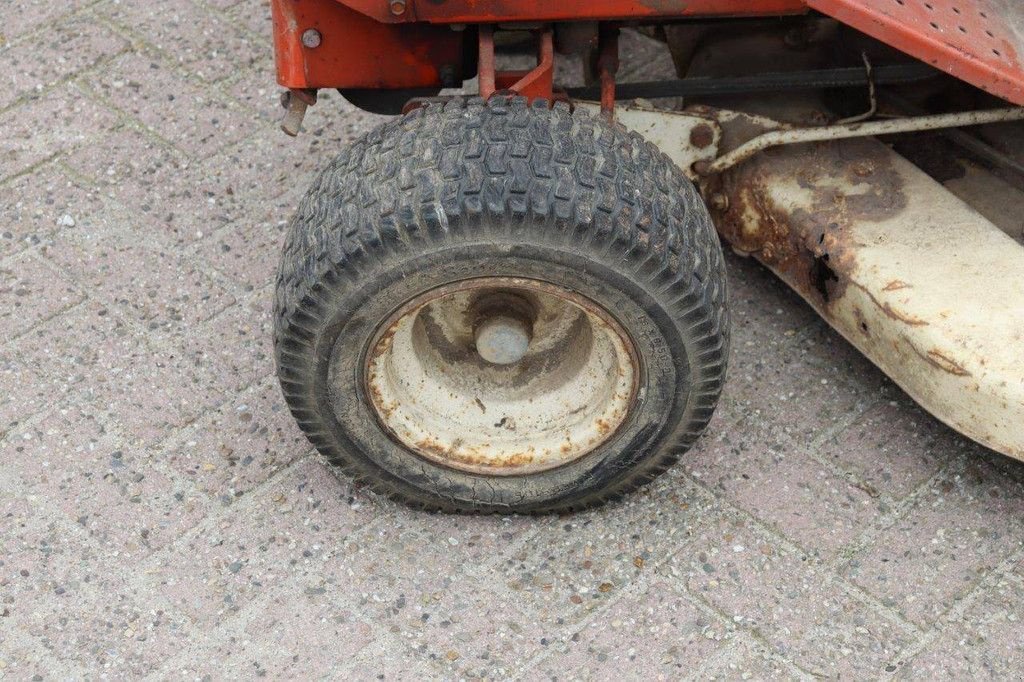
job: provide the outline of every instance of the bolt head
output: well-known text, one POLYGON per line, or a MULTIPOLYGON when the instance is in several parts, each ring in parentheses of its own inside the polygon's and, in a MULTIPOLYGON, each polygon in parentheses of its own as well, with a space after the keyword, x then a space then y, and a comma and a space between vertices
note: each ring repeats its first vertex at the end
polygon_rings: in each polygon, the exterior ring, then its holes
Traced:
POLYGON ((304 31, 301 37, 301 41, 304 46, 308 48, 314 48, 319 47, 322 41, 321 33, 317 30, 312 28, 304 31))
POLYGON ((404 13, 406 9, 406 2, 403 0, 391 0, 390 5, 390 9, 393 15, 400 15, 404 13))

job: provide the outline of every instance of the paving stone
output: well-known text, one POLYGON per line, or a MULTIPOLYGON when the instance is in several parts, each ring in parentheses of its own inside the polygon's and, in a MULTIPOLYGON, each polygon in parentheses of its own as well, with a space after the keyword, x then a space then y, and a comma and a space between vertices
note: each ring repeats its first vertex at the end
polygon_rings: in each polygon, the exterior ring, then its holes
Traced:
POLYGON ((50 412, 32 425, 15 431, 4 447, 6 461, 13 466, 25 486, 47 497, 53 506, 62 510, 68 519, 85 529, 103 550, 124 560, 137 560, 168 544, 195 525, 207 512, 193 487, 183 480, 177 480, 159 470, 152 458, 142 451, 124 446, 122 440, 86 409, 70 408, 50 412))
POLYGON ((659 578, 640 590, 623 595, 618 601, 565 640, 552 644, 552 655, 540 663, 538 671, 547 679, 583 680, 600 678, 610 669, 629 671, 629 675, 638 679, 669 680, 690 676, 701 663, 727 646, 733 630, 732 624, 726 622, 699 606, 671 581, 659 578))
MULTIPOLYGON (((241 230, 271 222, 279 229, 294 208, 280 209, 272 199, 286 188, 273 180, 280 169, 280 158, 265 155, 259 147, 248 144, 238 145, 202 161, 190 160, 150 134, 125 126, 111 135, 106 149, 84 148, 68 156, 65 162, 78 173, 91 178, 103 188, 103 192, 131 209, 135 216, 143 216, 148 224, 159 226, 158 236, 166 244, 189 244, 200 241, 232 222, 241 230)), ((276 264, 277 247, 260 254, 276 264)))
POLYGON ((777 654, 773 655, 767 648, 741 640, 734 640, 726 656, 719 658, 701 670, 700 679, 713 680, 743 680, 747 681, 790 680, 800 679, 800 673, 790 665, 780 661, 777 654))
POLYGON ((49 261, 72 276, 97 297, 113 303, 126 315, 151 328, 177 324, 196 324, 211 318, 233 302, 231 294, 178 249, 164 245, 160 239, 162 231, 160 226, 121 207, 108 205, 98 212, 80 219, 74 229, 63 231, 40 249, 49 261), (131 263, 134 267, 124 268, 125 263, 131 263))
POLYGON ((682 461, 682 466, 695 478, 738 506, 763 519, 793 541, 823 557, 833 557, 890 507, 872 493, 856 486, 843 477, 837 475, 792 445, 785 435, 775 430, 745 420, 714 428, 682 461))
POLYGON ((150 321, 148 337, 168 350, 176 361, 186 364, 207 381, 235 392, 240 391, 274 373, 271 291, 267 288, 262 294, 231 306, 203 324, 192 327, 173 320, 165 320, 161 327, 150 321))
POLYGON ((848 573, 853 580, 888 606, 898 610, 911 620, 923 624, 932 623, 970 590, 999 563, 1024 546, 1024 486, 1007 478, 986 463, 969 459, 963 471, 950 473, 914 502, 907 512, 849 564, 848 573))
POLYGON ((212 415, 201 420, 194 430, 181 442, 167 446, 157 457, 161 462, 190 479, 201 489, 214 497, 232 499, 248 492, 291 463, 310 452, 312 446, 298 428, 285 404, 275 379, 244 395, 231 397, 212 415))
MULTIPOLYGON (((346 544, 354 531, 371 520, 375 512, 373 505, 367 498, 339 482, 319 459, 307 458, 239 501, 222 498, 221 505, 230 504, 230 513, 218 520, 212 519, 177 544, 177 551, 159 556, 149 567, 146 578, 148 586, 204 628, 218 624, 274 586, 297 581, 312 590, 323 588, 332 558, 346 552, 346 544)), ((349 589, 344 585, 337 585, 336 590, 349 589)))
POLYGON ((355 600, 356 609, 370 616, 411 652, 412 659, 443 671, 445 676, 497 679, 509 677, 542 646, 543 626, 522 608, 518 595, 495 589, 493 582, 478 576, 476 568, 487 563, 532 526, 523 519, 445 517, 395 509, 386 523, 370 525, 325 564, 323 584, 311 588, 324 591, 329 599, 355 600))
POLYGON ((40 26, 57 23, 74 12, 89 4, 89 0, 69 0, 65 2, 55 3, 48 0, 10 0, 5 5, 3 31, 2 36, 5 41, 11 41, 40 26))
MULTIPOLYGON (((273 29, 270 4, 247 2, 241 3, 231 0, 216 0, 220 3, 231 23, 242 28, 258 40, 262 41, 262 45, 268 45, 272 38, 273 29)), ((272 59, 263 59, 257 63, 262 66, 272 66, 272 59)))
POLYGON ((142 54, 134 53, 115 58, 102 72, 90 78, 89 85, 112 104, 135 118, 186 153, 195 158, 210 157, 224 147, 245 137, 252 130, 251 118, 227 100, 220 98, 215 89, 199 87, 185 80, 155 58, 142 54))
POLYGON ((734 344, 729 371, 730 375, 723 394, 725 400, 735 405, 739 420, 732 428, 742 430, 755 426, 770 429, 777 442, 788 450, 808 447, 820 440, 833 428, 863 411, 888 395, 887 380, 843 340, 829 330, 817 328, 817 321, 799 336, 795 336, 773 348, 756 339, 734 344), (851 371, 851 364, 858 370, 851 371))
MULTIPOLYGON (((433 514, 425 515, 387 505, 385 519, 368 527, 348 541, 324 563, 319 583, 330 595, 341 594, 357 599, 361 609, 377 621, 386 622, 390 631, 398 635, 408 635, 423 628, 423 614, 443 609, 451 611, 454 603, 466 598, 481 579, 480 567, 501 554, 503 550, 533 528, 527 519, 490 517, 464 520, 433 514)), ((486 584, 500 587, 496 577, 492 574, 486 584)))
POLYGON ((822 459, 833 462, 841 470, 850 472, 868 485, 872 492, 899 500, 909 494, 935 474, 959 452, 964 451, 967 446, 965 438, 953 432, 936 419, 919 408, 904 396, 901 400, 883 401, 860 416, 855 423, 823 444, 816 452, 822 459))
POLYGON ((51 394, 42 386, 43 381, 38 368, 12 349, 0 347, 0 437, 6 435, 8 431, 24 421, 51 407, 51 394))
MULTIPOLYGON (((419 618, 401 626, 392 625, 391 629, 404 645, 412 648, 414 656, 441 669, 443 677, 463 679, 507 679, 522 671, 524 664, 542 651, 545 630, 541 624, 533 620, 518 607, 514 596, 492 592, 486 586, 456 579, 447 590, 417 600, 403 608, 419 618)), ((386 624, 394 619, 386 618, 381 622, 386 624)))
POLYGON ((335 673, 373 680, 417 680, 440 679, 442 675, 441 669, 431 661, 423 659, 401 642, 393 638, 379 637, 353 657, 347 665, 335 673))
MULTIPOLYGON (((169 62, 175 63, 183 70, 209 82, 222 80, 242 68, 259 60, 270 47, 270 30, 267 31, 267 40, 260 42, 240 31, 236 25, 202 9, 188 0, 167 0, 159 3, 133 1, 106 7, 111 19, 161 52, 169 62)), ((249 12, 255 14, 261 14, 249 6, 249 12)))
POLYGON ((102 207, 102 200, 96 191, 70 178, 56 165, 49 165, 30 174, 22 175, 0 185, 0 258, 39 244, 56 232, 73 227, 81 215, 94 213, 102 207))
POLYGON ((816 322, 818 318, 812 309, 794 292, 787 287, 766 268, 752 258, 741 257, 726 249, 726 260, 730 302, 734 308, 731 323, 734 345, 745 348, 748 341, 763 353, 769 348, 786 343, 803 329, 816 322))
POLYGON ((114 677, 136 677, 146 673, 161 659, 180 649, 186 638, 181 621, 163 610, 159 604, 149 600, 149 608, 139 607, 140 592, 125 579, 128 573, 121 563, 111 562, 59 518, 55 518, 49 506, 37 499, 7 496, 0 511, 4 532, 2 538, 4 608, 9 612, 4 625, 30 635, 59 667, 50 674, 81 670, 84 677, 95 677, 101 673, 114 677))
POLYGON ((30 101, 0 114, 0 130, 5 131, 0 137, 0 180, 25 171, 45 160, 95 141, 117 125, 119 115, 85 97, 81 91, 72 86, 30 101))
MULTIPOLYGON (((251 68, 240 71, 224 89, 236 100, 255 112, 263 119, 269 122, 279 122, 284 113, 281 103, 281 94, 284 88, 277 84, 276 71, 273 62, 263 62, 251 68)), ((309 133, 308 122, 304 120, 302 135, 309 133)), ((246 17, 250 14, 251 8, 244 6, 246 17)))
POLYGON ((197 369, 185 358, 152 345, 137 328, 128 324, 104 304, 88 302, 37 327, 19 339, 12 351, 13 377, 28 367, 43 378, 31 386, 41 394, 34 399, 52 408, 59 397, 68 402, 80 402, 120 424, 132 445, 147 445, 166 438, 170 430, 190 423, 204 410, 218 405, 223 399, 223 391, 209 375, 197 369))
POLYGON ((551 627, 573 623, 602 608, 642 574, 669 557, 690 541, 692 535, 715 515, 700 492, 684 480, 677 480, 672 505, 661 494, 652 498, 632 497, 599 512, 585 512, 567 518, 547 519, 538 522, 535 535, 515 549, 505 552, 488 572, 492 580, 502 582, 521 602, 530 615, 551 627))
POLYGON ((46 28, 31 38, 12 46, 4 46, 0 41, 0 70, 4 75, 3 88, 0 88, 0 108, 4 108, 32 91, 42 91, 111 56, 123 51, 129 45, 125 40, 91 17, 79 17, 46 28))
POLYGON ((1000 581, 978 597, 962 616, 946 624, 941 634, 922 652, 904 665, 902 675, 909 679, 929 680, 942 679, 1010 679, 1018 676, 1024 665, 1024 597, 1021 583, 1017 581, 1000 581))
POLYGON ((295 592, 284 591, 264 600, 246 613, 250 624, 236 634, 223 635, 218 643, 202 648, 199 655, 161 665, 160 673, 192 679, 210 679, 267 677, 271 679, 320 679, 333 678, 373 641, 378 629, 348 608, 326 603, 299 590, 295 592))
POLYGON ((230 225, 203 242, 196 251, 198 257, 240 285, 243 290, 257 289, 273 282, 275 278, 280 254, 283 247, 286 231, 286 223, 282 220, 275 223, 242 222, 230 225))
POLYGON ((84 678, 84 672, 72 661, 57 662, 40 644, 26 633, 19 630, 8 628, 0 632, 0 673, 13 679, 47 679, 60 673, 68 677, 84 678))
POLYGON ((82 301, 85 295, 79 288, 34 256, 26 255, 5 262, 0 268, 0 332, 7 338, 22 334, 40 322, 82 301))
POLYGON ((764 638, 777 653, 813 675, 856 679, 880 676, 891 657, 912 641, 912 633, 856 598, 826 569, 738 520, 731 520, 712 527, 670 563, 666 572, 684 581, 691 592, 706 600, 736 624, 764 638))

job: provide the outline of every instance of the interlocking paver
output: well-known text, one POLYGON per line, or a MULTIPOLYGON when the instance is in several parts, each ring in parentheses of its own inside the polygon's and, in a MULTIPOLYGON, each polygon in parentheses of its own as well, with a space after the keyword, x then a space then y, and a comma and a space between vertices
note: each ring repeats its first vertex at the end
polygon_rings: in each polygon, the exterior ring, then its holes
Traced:
POLYGON ((681 464, 695 478, 735 504, 772 523, 803 546, 824 556, 831 556, 852 541, 886 509, 881 500, 874 499, 873 491, 858 485, 812 458, 815 443, 822 436, 814 427, 799 423, 799 419, 818 420, 818 405, 831 404, 825 423, 832 424, 847 414, 856 414, 873 394, 871 389, 854 381, 838 383, 831 374, 807 360, 805 351, 792 346, 773 355, 798 364, 798 380, 781 379, 775 384, 769 376, 751 374, 738 378, 727 392, 736 400, 719 408, 720 421, 681 464), (790 407, 782 408, 772 402, 777 400, 790 407))
POLYGON ((734 626, 694 602, 675 582, 659 578, 640 590, 625 595, 603 613, 563 641, 551 645, 554 653, 539 665, 539 671, 547 678, 582 680, 601 678, 603 671, 611 668, 630 671, 630 675, 649 680, 678 679, 693 673, 694 665, 727 647, 734 626))
POLYGON ((34 256, 28 255, 18 257, 0 266, 0 322, 9 336, 18 335, 30 329, 36 324, 83 300, 84 294, 81 289, 34 256))
POLYGON ((412 613, 418 614, 420 622, 418 626, 414 622, 395 635, 404 645, 412 648, 413 654, 425 663, 431 663, 441 668, 444 675, 461 678, 492 679, 507 678, 521 671, 525 663, 540 653, 543 647, 545 628, 518 607, 515 596, 490 591, 484 586, 464 590, 458 581, 441 595, 436 594, 412 606, 412 613))
POLYGON ((198 422, 194 430, 176 443, 167 444, 155 457, 194 482, 203 491, 228 503, 259 485, 309 451, 310 447, 288 411, 275 381, 243 394, 229 398, 216 412, 198 422))
POLYGON ((89 79, 89 84, 112 105, 129 114, 187 153, 198 158, 211 156, 223 147, 239 140, 251 131, 251 118, 228 100, 221 97, 215 88, 202 87, 189 82, 152 56, 138 53, 119 56, 99 73, 89 79))
POLYGON ((867 485, 870 492, 896 499, 905 497, 926 481, 957 452, 964 448, 965 441, 907 399, 883 401, 860 416, 849 428, 833 436, 816 449, 822 459, 833 463, 841 470, 854 474, 867 485))
POLYGON ((277 269, 277 260, 269 255, 278 252, 284 240, 286 224, 250 221, 240 221, 225 228, 201 244, 196 251, 198 257, 248 290, 260 287, 273 280, 277 269))
POLYGON ((733 644, 724 657, 702 670, 701 678, 711 680, 743 680, 747 681, 792 680, 800 678, 800 673, 790 665, 780 660, 778 654, 774 654, 765 646, 751 643, 746 640, 735 640, 733 644))
POLYGON ((780 343, 769 353, 764 353, 765 343, 762 339, 744 341, 741 335, 737 338, 730 367, 730 380, 724 392, 725 400, 733 402, 740 419, 733 428, 746 429, 752 426, 771 429, 775 442, 789 450, 809 447, 846 420, 867 409, 885 395, 886 381, 880 371, 870 366, 862 367, 863 360, 851 364, 847 358, 857 353, 818 320, 800 334, 780 343))
POLYGON ((879 614, 854 596, 825 568, 739 521, 726 521, 711 528, 689 548, 675 557, 667 571, 681 577, 692 592, 706 600, 734 622, 761 637, 778 653, 812 674, 833 677, 865 678, 881 676, 890 658, 912 641, 912 632, 892 619, 879 614))
POLYGON ((933 680, 940 678, 951 679, 1011 679, 1019 675, 1024 663, 1024 594, 1020 581, 1002 581, 988 590, 960 617, 948 625, 944 632, 922 652, 904 666, 903 672, 908 679, 933 680))
POLYGON ((50 408, 52 396, 42 385, 43 381, 39 368, 11 349, 0 347, 0 436, 6 435, 11 428, 40 412, 50 408))
POLYGON ((250 624, 243 627, 229 628, 198 647, 199 655, 182 656, 162 663, 159 668, 160 674, 191 679, 244 679, 264 677, 272 679, 304 679, 322 677, 325 672, 342 668, 374 641, 380 629, 349 607, 326 602, 318 595, 309 595, 300 589, 293 591, 281 591, 255 604, 246 614, 250 624))
POLYGON ((103 205, 98 191, 72 179, 56 165, 49 165, 29 174, 21 175, 0 186, 0 258, 39 244, 59 230, 68 229, 76 225, 76 216, 93 213, 103 205))
POLYGON ((349 589, 347 581, 331 585, 325 582, 331 560, 347 555, 350 535, 373 518, 374 506, 363 495, 342 484, 315 458, 307 458, 281 476, 231 505, 231 513, 219 519, 211 519, 181 540, 173 552, 161 554, 153 561, 144 579, 150 588, 202 626, 208 627, 233 614, 275 585, 298 581, 311 590, 342 591, 349 589))
POLYGON ((55 3, 48 0, 10 0, 5 6, 3 31, 2 35, 5 41, 12 41, 35 28, 47 24, 56 22, 87 5, 90 0, 69 0, 59 3, 55 3))
POLYGON ((16 175, 49 158, 98 140, 115 127, 118 121, 118 114, 84 97, 78 88, 70 86, 34 99, 0 114, 0 130, 5 131, 0 137, 0 179, 16 175))
MULTIPOLYGON (((969 678, 1010 678, 1020 670, 1024 579, 1024 466, 973 445, 926 414, 816 316, 810 307, 753 260, 727 254, 734 330, 730 379, 708 432, 676 466, 648 487, 604 508, 561 518, 481 518, 417 513, 362 491, 313 452, 289 413, 273 375, 271 299, 279 249, 290 217, 315 174, 354 140, 387 118, 359 111, 334 91, 323 91, 297 139, 281 135, 267 4, 240 0, 8 1, 0 32, 0 256, 0 677, 101 678, 611 679, 969 678)), ((673 76, 663 44, 626 30, 623 77, 673 76)), ((580 60, 558 59, 558 78, 577 78, 580 60)))
POLYGON ((81 669, 83 675, 137 676, 150 670, 156 662, 178 649, 187 637, 182 622, 150 600, 142 607, 144 597, 126 578, 130 574, 119 560, 112 560, 83 540, 85 534, 71 527, 42 500, 33 495, 7 494, 0 514, 3 525, 3 589, 6 626, 33 637, 58 666, 44 671, 49 675, 81 669))
POLYGON ((806 454, 773 440, 771 434, 762 434, 756 425, 734 425, 688 458, 684 464, 693 475, 739 506, 768 521, 805 547, 826 556, 834 555, 880 515, 883 509, 871 495, 832 472, 806 454))
POLYGON ((28 369, 42 378, 30 386, 39 390, 28 395, 47 408, 52 408, 57 397, 86 403, 94 410, 114 420, 124 428, 132 445, 151 444, 167 437, 171 430, 189 423, 205 410, 216 406, 223 400, 224 390, 185 357, 156 346, 136 327, 129 324, 106 305, 90 301, 65 314, 54 318, 25 334, 12 349, 11 356, 15 371, 28 369))
POLYGON ((1002 561, 1024 546, 1024 486, 1003 476, 986 464, 970 460, 963 470, 950 472, 913 503, 906 514, 876 538, 870 547, 850 561, 848 570, 851 578, 885 603, 921 625, 933 622, 1002 561))
POLYGON ((515 594, 536 618, 550 625, 560 625, 576 622, 599 610, 641 575, 676 552, 717 511, 691 483, 677 478, 664 484, 673 489, 670 497, 634 497, 601 512, 584 513, 565 519, 547 519, 538 522, 536 534, 513 551, 504 554, 489 573, 515 594))
POLYGON ((124 446, 121 438, 108 430, 90 410, 75 407, 48 413, 32 425, 14 431, 5 448, 7 463, 13 466, 25 486, 47 497, 52 506, 63 511, 68 520, 82 526, 105 552, 116 554, 124 560, 137 560, 166 545, 190 528, 208 512, 189 482, 164 474, 143 450, 124 446))
POLYGON ((234 301, 229 292, 178 249, 164 245, 160 240, 163 232, 160 225, 119 206, 108 205, 94 214, 81 217, 73 229, 62 231, 40 249, 48 260, 86 286, 100 298, 113 303, 126 315, 154 328, 169 324, 198 324, 212 317, 234 301), (121 266, 125 262, 137 263, 138 267, 132 271, 121 266))
MULTIPOLYGON (((239 31, 236 25, 202 9, 189 0, 170 0, 154 3, 135 0, 107 7, 111 19, 139 38, 163 53, 168 61, 179 64, 183 69, 207 81, 218 81, 259 60, 265 50, 266 45, 239 31)), ((263 16, 249 2, 249 13, 263 16)), ((269 8, 269 3, 260 3, 260 9, 269 8)))
POLYGON ((33 91, 42 91, 127 48, 128 43, 104 25, 87 16, 80 17, 48 27, 33 39, 28 39, 8 48, 0 47, 0 70, 5 74, 4 87, 0 92, 0 108, 4 108, 33 91))

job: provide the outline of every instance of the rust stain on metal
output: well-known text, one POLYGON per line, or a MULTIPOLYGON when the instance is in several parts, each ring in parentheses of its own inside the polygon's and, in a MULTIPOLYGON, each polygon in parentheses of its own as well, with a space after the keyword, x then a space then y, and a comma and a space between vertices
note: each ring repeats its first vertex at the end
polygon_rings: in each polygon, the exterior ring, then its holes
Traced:
MULTIPOLYGON (((848 140, 843 142, 819 144, 798 151, 782 149, 769 151, 713 181, 704 189, 724 192, 729 198, 729 207, 718 216, 718 230, 737 250, 756 256, 827 313, 830 303, 842 297, 856 269, 856 252, 858 245, 853 239, 852 227, 861 222, 886 220, 899 214, 907 206, 898 175, 875 145, 861 140, 848 140), (806 196, 796 208, 778 205, 772 194, 772 186, 781 177, 792 178, 806 196)), ((913 325, 926 324, 922 320, 902 315, 889 304, 875 300, 876 304, 888 315, 913 325)))
POLYGON ((690 134, 690 143, 695 147, 699 149, 705 149, 714 142, 714 131, 709 125, 701 124, 693 128, 690 134))
POLYGON ((969 376, 972 374, 958 363, 937 349, 932 349, 925 353, 917 352, 920 356, 933 366, 941 370, 957 376, 969 376))
MULTIPOLYGON (((928 322, 915 316, 897 310, 888 302, 880 301, 873 293, 861 285, 857 285, 870 299, 887 317, 902 322, 911 326, 928 326, 928 322)), ((884 290, 891 290, 886 287, 884 290)))
POLYGON ((888 283, 883 289, 883 291, 893 291, 911 287, 908 283, 901 281, 903 280, 896 279, 888 283))
POLYGON ((535 459, 536 453, 530 450, 524 452, 506 455, 499 459, 492 458, 488 453, 479 453, 472 449, 465 451, 461 449, 461 442, 457 440, 449 447, 433 439, 428 437, 415 444, 422 452, 432 454, 439 458, 477 467, 485 467, 494 469, 515 468, 529 464, 535 459))

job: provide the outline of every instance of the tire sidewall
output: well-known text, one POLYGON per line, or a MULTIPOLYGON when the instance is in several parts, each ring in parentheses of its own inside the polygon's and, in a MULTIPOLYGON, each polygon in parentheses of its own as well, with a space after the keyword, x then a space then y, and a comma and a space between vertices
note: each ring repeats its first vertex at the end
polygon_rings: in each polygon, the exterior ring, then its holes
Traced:
POLYGON ((637 476, 638 470, 656 466, 661 449, 676 440, 674 430, 689 421, 690 364, 683 332, 654 295, 597 257, 580 250, 539 243, 491 238, 486 241, 468 240, 416 255, 395 254, 383 260, 362 286, 334 286, 321 297, 331 301, 331 311, 314 346, 313 401, 333 440, 371 476, 386 477, 408 497, 428 500, 439 497, 458 507, 495 510, 514 507, 518 511, 538 510, 569 505, 569 501, 618 487, 637 476), (641 363, 638 394, 626 420, 611 438, 589 454, 557 468, 528 475, 489 476, 474 474, 432 462, 396 442, 381 425, 366 393, 365 372, 366 356, 380 326, 404 303, 436 287, 482 276, 533 278, 568 288, 592 300, 615 317, 632 338, 641 363))

